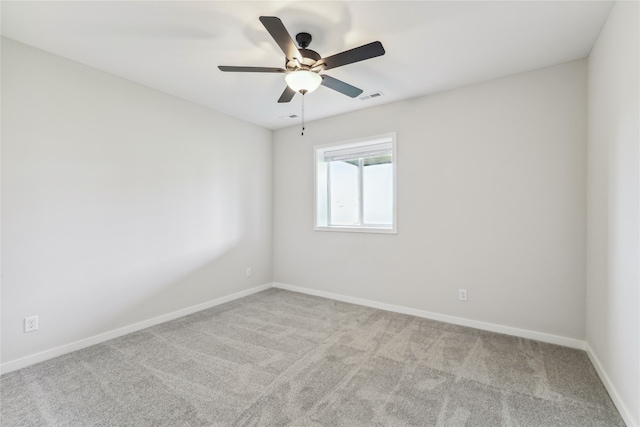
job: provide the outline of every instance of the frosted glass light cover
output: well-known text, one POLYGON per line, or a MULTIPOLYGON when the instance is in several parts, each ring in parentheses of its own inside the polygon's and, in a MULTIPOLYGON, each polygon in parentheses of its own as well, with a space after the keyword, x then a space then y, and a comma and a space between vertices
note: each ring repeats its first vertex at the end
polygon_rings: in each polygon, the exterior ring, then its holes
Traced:
POLYGON ((318 74, 314 72, 305 70, 299 70, 290 73, 286 75, 285 80, 288 86, 293 90, 297 92, 306 91, 306 93, 312 92, 318 88, 322 82, 322 77, 318 74))

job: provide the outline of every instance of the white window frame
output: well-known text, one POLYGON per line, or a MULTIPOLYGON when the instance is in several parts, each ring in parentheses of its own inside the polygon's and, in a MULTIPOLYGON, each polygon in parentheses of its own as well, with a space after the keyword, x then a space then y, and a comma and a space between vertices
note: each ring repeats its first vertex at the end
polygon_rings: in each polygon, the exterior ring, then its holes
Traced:
MULTIPOLYGON (((397 175, 396 132, 353 140, 314 146, 314 230, 320 231, 393 234, 397 234, 397 175), (355 148, 391 142, 392 165, 393 217, 391 226, 364 225, 356 226, 329 225, 330 206, 328 200, 328 189, 327 168, 328 162, 325 161, 325 152, 343 149, 355 148)), ((362 205, 363 201, 360 196, 360 203, 359 216, 363 215, 362 205)), ((360 181, 360 195, 362 195, 362 181, 360 181)))

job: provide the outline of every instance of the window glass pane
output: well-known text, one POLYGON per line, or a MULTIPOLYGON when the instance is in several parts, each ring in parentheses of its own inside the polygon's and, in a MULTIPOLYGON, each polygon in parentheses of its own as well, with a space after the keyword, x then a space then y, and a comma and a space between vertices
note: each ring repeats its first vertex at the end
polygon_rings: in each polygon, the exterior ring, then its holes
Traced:
POLYGON ((389 225, 393 223, 393 163, 385 163, 378 158, 369 158, 365 160, 363 171, 363 219, 365 224, 378 225, 389 225))
POLYGON ((329 180, 330 206, 330 225, 354 225, 358 224, 358 207, 359 203, 358 194, 358 169, 357 162, 339 161, 334 161, 329 163, 329 180))

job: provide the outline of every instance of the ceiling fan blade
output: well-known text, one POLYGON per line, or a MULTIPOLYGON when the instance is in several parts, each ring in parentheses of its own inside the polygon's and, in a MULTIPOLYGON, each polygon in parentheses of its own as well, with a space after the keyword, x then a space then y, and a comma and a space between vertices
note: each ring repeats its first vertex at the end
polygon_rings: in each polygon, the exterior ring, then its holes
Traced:
POLYGON ((284 91, 278 100, 278 103, 287 103, 291 101, 296 92, 288 86, 287 85, 284 91))
POLYGON ((224 72, 250 72, 273 73, 283 73, 287 71, 281 68, 265 67, 238 66, 218 66, 219 69, 224 72))
POLYGON ((268 16, 261 16, 259 19, 284 53, 287 59, 298 59, 298 61, 302 62, 302 57, 295 43, 279 18, 268 16))
POLYGON ((350 97, 354 98, 360 95, 363 91, 363 90, 348 84, 340 80, 336 79, 325 74, 321 76, 323 79, 321 84, 324 86, 334 90, 350 97))
POLYGON ((320 60, 318 62, 315 66, 324 64, 324 68, 326 70, 342 66, 380 56, 384 55, 385 51, 382 45, 379 41, 377 41, 359 47, 342 52, 320 60))

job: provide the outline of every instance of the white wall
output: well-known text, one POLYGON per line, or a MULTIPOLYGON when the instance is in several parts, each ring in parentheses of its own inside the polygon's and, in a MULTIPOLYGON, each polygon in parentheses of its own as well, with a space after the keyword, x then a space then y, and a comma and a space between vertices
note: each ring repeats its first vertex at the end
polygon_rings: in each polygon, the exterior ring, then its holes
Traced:
POLYGON ((272 274, 271 245, 271 174, 272 132, 7 39, 2 40, 2 364, 31 355, 271 282, 272 274), (40 331, 23 334, 23 317, 39 315, 40 331), (253 268, 253 276, 245 278, 245 267, 253 268))
MULTIPOLYGON (((319 291, 580 340, 585 339, 585 271, 586 61, 582 60, 443 93, 377 107, 308 124, 303 138, 297 126, 274 132, 274 282, 319 291), (391 235, 313 231, 313 146, 385 133, 397 130, 398 200, 398 235, 391 235), (458 288, 468 289, 468 303, 458 302, 458 288)), ((313 97, 306 102, 306 109, 313 109, 313 97)))
POLYGON ((629 425, 640 426, 640 253, 639 249, 640 195, 640 109, 639 105, 640 89, 640 43, 639 22, 640 8, 637 2, 616 2, 589 58, 588 173, 587 316, 587 339, 592 357, 601 370, 601 375, 629 425))

